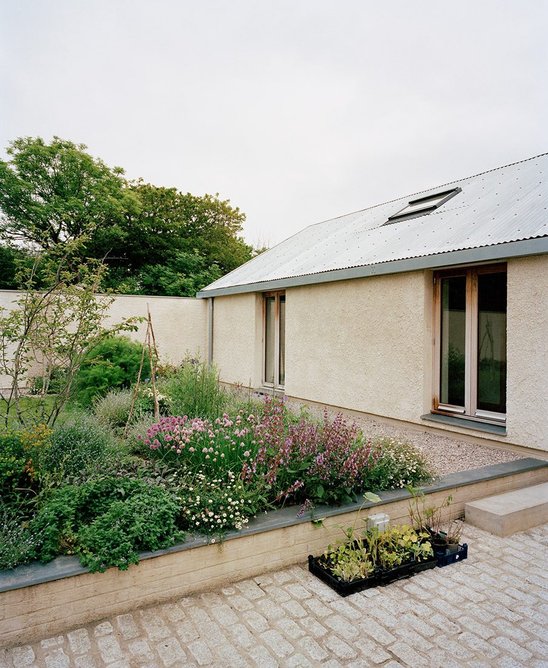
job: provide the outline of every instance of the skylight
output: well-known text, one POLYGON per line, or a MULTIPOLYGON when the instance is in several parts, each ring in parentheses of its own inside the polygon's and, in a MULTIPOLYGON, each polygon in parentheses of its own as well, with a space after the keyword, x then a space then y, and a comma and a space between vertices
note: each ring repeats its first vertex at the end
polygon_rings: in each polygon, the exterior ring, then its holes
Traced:
POLYGON ((446 202, 460 192, 462 192, 460 187, 449 190, 422 197, 409 201, 407 205, 402 209, 388 218, 384 225, 389 224, 416 217, 428 214, 442 206, 446 202))

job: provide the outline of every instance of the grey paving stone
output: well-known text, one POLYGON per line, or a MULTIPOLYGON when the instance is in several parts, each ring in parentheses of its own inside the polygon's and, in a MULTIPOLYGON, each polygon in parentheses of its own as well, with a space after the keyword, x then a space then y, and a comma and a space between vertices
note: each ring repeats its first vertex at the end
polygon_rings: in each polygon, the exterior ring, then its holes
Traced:
POLYGON ((100 637, 97 640, 97 645, 103 661, 108 664, 125 658, 117 639, 113 635, 108 636, 100 637))
POLYGON ((504 637, 498 637, 493 640, 493 644, 494 644, 505 652, 509 654, 522 661, 527 661, 532 658, 531 652, 524 648, 519 645, 512 640, 508 638, 504 637))
POLYGON ((144 661, 151 661, 155 659, 154 654, 148 640, 142 639, 135 639, 128 642, 127 646, 129 653, 135 660, 144 661))
POLYGON ((406 665, 411 666, 424 666, 428 665, 428 659, 414 650, 411 646, 404 642, 400 642, 398 641, 390 646, 389 650, 406 665))
POLYGON ((278 668, 280 664, 270 653, 267 648, 261 645, 257 645, 249 650, 249 655, 254 664, 258 668, 278 668))
POLYGON ((69 646, 72 653, 76 655, 84 654, 91 649, 91 643, 88 631, 86 628, 82 628, 69 632, 67 635, 69 646))
POLYGON ((213 656, 207 644, 199 639, 188 644, 188 649, 196 661, 200 666, 205 665, 211 665, 213 662, 213 656))
POLYGON ((135 638, 140 634, 139 628, 132 614, 123 614, 125 615, 120 615, 115 618, 115 622, 118 630, 120 634, 123 638, 127 640, 135 638))
POLYGON ((74 658, 74 664, 75 668, 97 668, 98 665, 94 657, 88 654, 89 655, 84 655, 78 656, 74 658))
POLYGON ((189 620, 184 620, 184 621, 175 623, 173 624, 175 632, 179 638, 182 642, 186 643, 199 638, 199 634, 196 629, 193 623, 189 620))
POLYGON ((325 649, 320 646, 314 639, 306 636, 300 639, 297 643, 297 647, 302 651, 308 656, 316 662, 321 662, 329 656, 325 649))
POLYGON ((108 635, 113 633, 113 628, 112 624, 108 621, 104 621, 104 622, 97 624, 94 629, 94 633, 95 637, 100 637, 108 635))
POLYGON ((183 649, 177 639, 170 637, 156 644, 155 648, 163 664, 166 668, 186 662, 187 657, 183 649))
POLYGON ((56 648, 46 654, 44 658, 46 668, 69 668, 70 664, 69 658, 62 648, 56 648))
POLYGON ((44 649, 50 649, 50 648, 62 646, 66 638, 62 635, 57 636, 45 639, 40 642, 40 646, 44 649))
POLYGON ((283 658, 290 656, 294 652, 294 648, 276 629, 270 629, 270 630, 263 632, 260 637, 272 653, 278 657, 283 658))
POLYGON ((256 640, 252 633, 241 623, 237 623, 230 626, 228 630, 232 637, 235 642, 244 649, 248 649, 254 646, 256 642, 256 640))
POLYGON ((29 666, 33 663, 35 659, 35 655, 34 651, 30 645, 16 647, 11 650, 11 660, 13 664, 14 668, 23 668, 29 666))
POLYGON ((357 654, 356 650, 349 644, 334 634, 329 634, 323 642, 323 646, 338 657, 340 659, 347 660, 355 658, 357 654))

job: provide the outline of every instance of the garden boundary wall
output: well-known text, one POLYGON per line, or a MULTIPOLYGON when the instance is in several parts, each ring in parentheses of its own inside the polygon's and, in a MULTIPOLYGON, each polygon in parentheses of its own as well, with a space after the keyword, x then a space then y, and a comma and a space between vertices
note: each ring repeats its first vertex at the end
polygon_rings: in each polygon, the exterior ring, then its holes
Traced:
MULTIPOLYGON (((188 355, 205 359, 207 355, 207 301, 193 298, 127 295, 117 295, 110 307, 107 322, 118 323, 127 318, 137 316, 146 318, 148 308, 150 311, 157 345, 161 362, 179 363, 188 355)), ((0 294, 0 307, 9 310, 13 308, 16 301, 24 293, 4 289, 0 294)), ((147 323, 141 323, 136 332, 128 332, 126 335, 138 342, 144 342, 147 323)), ((11 387, 11 379, 7 376, 0 374, 0 390, 11 387)))
MULTIPOLYGON (((298 518, 296 507, 274 511, 258 518, 241 531, 231 533, 222 544, 210 544, 206 538, 196 538, 163 551, 141 555, 141 563, 124 572, 113 568, 104 573, 90 573, 73 557, 61 557, 46 565, 32 564, 0 573, 0 647, 26 643, 136 608, 211 589, 297 563, 305 563, 308 554, 320 554, 332 543, 342 537, 341 526, 351 525, 358 518, 381 512, 388 513, 393 524, 407 523, 410 494, 403 489, 381 493, 381 504, 353 504, 338 508, 328 507, 318 508, 298 518), (310 520, 323 518, 321 526, 310 520)), ((548 481, 548 463, 529 458, 447 476, 425 489, 429 502, 439 505, 451 494, 451 503, 444 511, 447 519, 462 516, 465 502, 548 481)), ((469 549, 473 555, 474 546, 470 544, 469 549)))

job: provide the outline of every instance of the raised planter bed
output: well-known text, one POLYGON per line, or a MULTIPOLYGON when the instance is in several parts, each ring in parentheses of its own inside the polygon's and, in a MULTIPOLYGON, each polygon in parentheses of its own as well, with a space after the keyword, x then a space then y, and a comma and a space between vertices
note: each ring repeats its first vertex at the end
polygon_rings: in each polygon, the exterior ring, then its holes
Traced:
MULTIPOLYGON (((250 523, 244 530, 228 535, 223 545, 210 544, 206 538, 198 537, 165 550, 141 555, 141 563, 123 572, 113 568, 103 573, 90 573, 73 557, 61 557, 48 564, 31 564, 0 573, 0 647, 34 640, 136 608, 207 590, 269 571, 305 561, 308 554, 319 554, 340 537, 340 524, 352 524, 362 504, 358 502, 347 506, 317 508, 298 517, 296 508, 288 508, 263 515, 250 523), (323 528, 316 527, 310 520, 324 517, 323 528)), ((524 487, 548 481, 548 464, 540 460, 528 458, 444 477, 423 490, 436 502, 440 502, 450 493, 454 499, 446 513, 452 517, 462 515, 464 503, 496 493, 524 487)), ((381 493, 381 504, 365 504, 361 512, 363 518, 372 512, 387 512, 394 523, 406 523, 410 494, 405 489, 381 493)))

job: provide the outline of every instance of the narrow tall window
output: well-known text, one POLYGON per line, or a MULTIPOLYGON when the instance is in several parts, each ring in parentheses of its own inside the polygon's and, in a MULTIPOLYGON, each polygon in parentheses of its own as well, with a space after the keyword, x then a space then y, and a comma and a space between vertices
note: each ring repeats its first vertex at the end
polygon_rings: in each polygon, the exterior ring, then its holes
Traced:
POLYGON ((437 324, 435 362, 438 390, 435 394, 434 407, 435 412, 458 414, 474 419, 499 422, 504 421, 506 412, 506 266, 493 265, 484 267, 441 272, 435 275, 435 288, 437 324))
POLYGON ((276 388, 283 388, 285 381, 285 293, 265 293, 264 300, 264 384, 276 388))

